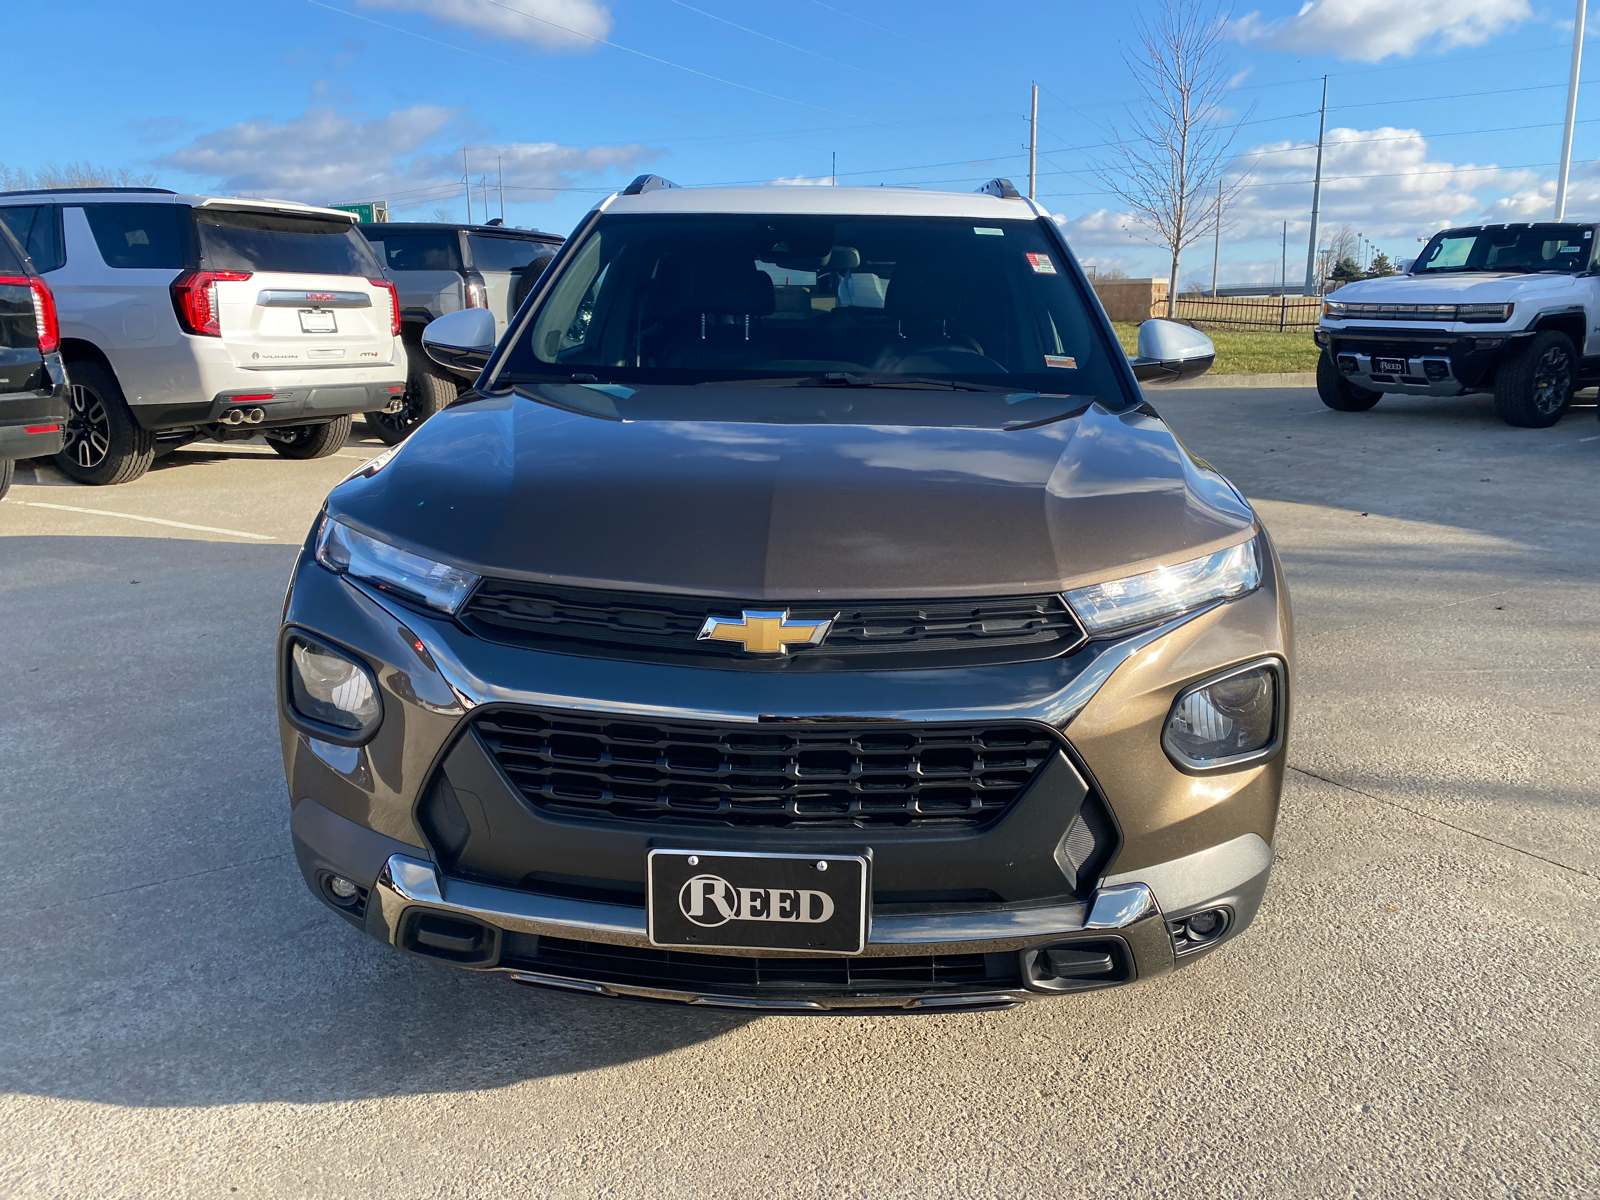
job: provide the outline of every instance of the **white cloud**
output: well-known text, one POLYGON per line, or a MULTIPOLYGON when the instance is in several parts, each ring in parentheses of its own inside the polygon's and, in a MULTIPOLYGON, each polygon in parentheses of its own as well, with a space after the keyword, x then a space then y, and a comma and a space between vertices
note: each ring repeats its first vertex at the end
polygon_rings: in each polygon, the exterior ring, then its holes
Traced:
POLYGON ((1375 62, 1390 56, 1410 57, 1424 50, 1441 51, 1482 44, 1507 29, 1530 19, 1535 15, 1527 0, 1382 0, 1308 0, 1294 16, 1277 20, 1264 19, 1256 10, 1230 23, 1230 35, 1239 41, 1281 51, 1334 55, 1344 59, 1375 62))
MULTIPOLYGON (((447 132, 458 132, 462 114, 456 109, 423 105, 366 121, 331 108, 315 108, 285 122, 258 118, 201 136, 158 161, 159 166, 200 176, 223 194, 265 195, 317 203, 336 203, 360 199, 390 199, 392 209, 429 206, 461 196, 461 161, 459 148, 437 153, 431 149, 447 132)), ((503 166, 508 201, 548 200, 550 195, 532 189, 571 187, 591 183, 610 169, 632 167, 660 154, 640 144, 583 148, 544 142, 473 146, 473 177, 486 173, 494 190, 496 156, 503 166)))
POLYGON ((499 4, 483 0, 356 0, 361 7, 424 14, 438 23, 463 27, 484 38, 501 41, 524 42, 550 50, 586 51, 596 46, 594 39, 608 37, 612 26, 609 9, 594 0, 503 0, 499 4))
POLYGON ((790 177, 777 177, 770 181, 772 185, 785 186, 832 186, 834 182, 833 178, 824 176, 812 177, 801 175, 790 177))

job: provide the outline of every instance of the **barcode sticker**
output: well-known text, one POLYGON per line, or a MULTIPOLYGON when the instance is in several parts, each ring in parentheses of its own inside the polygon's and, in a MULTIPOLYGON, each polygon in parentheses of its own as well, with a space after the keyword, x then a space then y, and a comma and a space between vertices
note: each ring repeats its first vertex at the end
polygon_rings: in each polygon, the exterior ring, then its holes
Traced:
POLYGON ((1046 254, 1029 252, 1024 255, 1035 273, 1050 275, 1057 275, 1057 270, 1050 256, 1046 254))

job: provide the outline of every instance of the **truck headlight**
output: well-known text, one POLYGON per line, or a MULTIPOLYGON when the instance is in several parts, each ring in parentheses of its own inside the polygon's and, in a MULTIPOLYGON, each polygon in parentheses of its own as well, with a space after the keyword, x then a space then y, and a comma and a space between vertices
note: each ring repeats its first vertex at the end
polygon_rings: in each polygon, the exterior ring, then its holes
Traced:
POLYGON ((381 721, 382 709, 375 682, 365 666, 330 645, 295 634, 288 639, 286 668, 289 687, 289 701, 294 713, 316 732, 324 732, 316 727, 330 727, 325 731, 338 741, 364 741, 375 733, 381 721))
POLYGON ((1184 690, 1175 701, 1162 735, 1163 748, 1177 765, 1197 771, 1235 766, 1272 756, 1282 741, 1284 719, 1284 688, 1282 664, 1276 659, 1268 659, 1237 668, 1184 690))
POLYGON ((1455 313, 1456 319, 1461 322, 1503 323, 1510 320, 1515 307, 1513 303, 1481 303, 1477 304, 1463 304, 1456 306, 1455 313))
POLYGON ((1090 635, 1169 617, 1213 601, 1243 596, 1260 585, 1262 569, 1260 538, 1254 539, 1207 556, 1130 577, 1068 591, 1063 596, 1090 635))
POLYGON ((328 570, 360 579, 411 602, 448 614, 456 612, 478 581, 478 576, 402 549, 357 531, 329 516, 324 516, 316 537, 315 560, 328 570))

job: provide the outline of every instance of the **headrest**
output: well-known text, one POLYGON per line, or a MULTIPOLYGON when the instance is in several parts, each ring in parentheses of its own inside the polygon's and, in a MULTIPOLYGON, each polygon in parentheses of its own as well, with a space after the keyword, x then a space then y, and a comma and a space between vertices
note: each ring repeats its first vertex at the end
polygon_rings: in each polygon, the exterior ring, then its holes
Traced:
POLYGON ((709 260, 696 263, 690 287, 690 311, 709 313, 762 316, 774 312, 774 294, 772 278, 766 273, 752 266, 748 257, 735 260, 709 260))
POLYGON ((950 274, 949 267, 931 263, 911 262, 897 264, 890 280, 884 307, 886 314, 903 319, 944 319, 956 316, 961 309, 961 291, 958 279, 950 274))
POLYGON ((821 266, 821 270, 834 271, 849 271, 858 268, 862 262, 859 251, 853 247, 835 246, 831 250, 828 256, 821 266))

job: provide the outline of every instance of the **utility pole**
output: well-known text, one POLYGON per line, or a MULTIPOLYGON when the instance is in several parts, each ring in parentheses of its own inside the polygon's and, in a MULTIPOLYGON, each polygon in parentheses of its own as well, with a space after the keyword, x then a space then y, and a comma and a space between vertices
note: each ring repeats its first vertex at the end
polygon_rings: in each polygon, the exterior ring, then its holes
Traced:
POLYGON ((1283 230, 1281 251, 1280 272, 1280 287, 1282 291, 1286 291, 1286 255, 1287 233, 1287 221, 1283 221, 1283 230))
POLYGON ((1324 143, 1327 105, 1327 78, 1325 74, 1323 82, 1313 197, 1311 213, 1306 275, 1305 294, 1311 295, 1321 291, 1321 281, 1315 277, 1316 255, 1319 231, 1320 189, 1322 176, 1324 143))
POLYGON ((504 190, 503 177, 503 161, 502 156, 497 155, 497 166, 500 212, 501 219, 503 225, 505 216, 504 190))
POLYGON ((830 185, 837 187, 837 154, 835 150, 831 155, 830 185))
POLYGON ((1213 275, 1211 293, 1213 299, 1217 298, 1217 291, 1218 267, 1220 252, 1220 231, 1222 218, 1223 200, 1223 180, 1219 175, 1214 239, 1213 275))
POLYGON ((480 185, 482 193, 484 219, 487 224, 489 207, 486 175, 480 178, 480 185))
POLYGON ((1575 117, 1584 30, 1586 0, 1577 0, 1573 38, 1573 45, 1566 113, 1555 203, 1555 221, 1564 220, 1575 117))
POLYGON ((1036 161, 1038 118, 1038 86, 1036 82, 1032 87, 1030 126, 1029 159, 1029 173, 1028 196, 1030 200, 1035 199, 1036 189, 1036 161))
POLYGON ((472 203, 467 148, 462 146, 464 170, 463 177, 467 210, 466 223, 470 225, 472 223, 471 208, 472 203))

